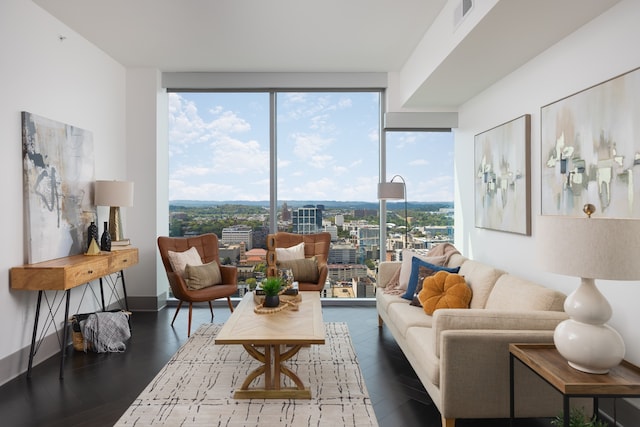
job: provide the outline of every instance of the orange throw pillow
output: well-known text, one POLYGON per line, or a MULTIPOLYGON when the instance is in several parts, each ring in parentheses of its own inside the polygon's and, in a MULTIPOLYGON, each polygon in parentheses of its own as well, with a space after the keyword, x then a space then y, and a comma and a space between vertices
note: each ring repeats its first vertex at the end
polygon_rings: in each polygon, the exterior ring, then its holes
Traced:
POLYGON ((471 288, 467 285, 463 276, 445 271, 438 271, 437 273, 424 279, 422 290, 419 292, 418 297, 422 305, 424 310, 428 315, 432 315, 435 310, 443 308, 468 308, 471 300, 472 294, 471 288))

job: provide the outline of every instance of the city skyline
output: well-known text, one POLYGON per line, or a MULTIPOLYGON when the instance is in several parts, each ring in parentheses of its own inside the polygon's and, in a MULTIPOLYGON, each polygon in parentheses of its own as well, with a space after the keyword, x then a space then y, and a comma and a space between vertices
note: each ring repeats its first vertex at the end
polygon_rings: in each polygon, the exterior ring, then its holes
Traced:
MULTIPOLYGON (((378 164, 378 92, 285 92, 277 94, 277 159, 278 201, 317 200, 377 202, 378 164)), ((169 200, 222 201, 260 201, 269 199, 269 93, 221 93, 181 92, 169 94, 169 200)), ((450 132, 387 132, 387 180, 399 173, 407 182, 407 199, 418 202, 453 201, 453 138, 450 132)))

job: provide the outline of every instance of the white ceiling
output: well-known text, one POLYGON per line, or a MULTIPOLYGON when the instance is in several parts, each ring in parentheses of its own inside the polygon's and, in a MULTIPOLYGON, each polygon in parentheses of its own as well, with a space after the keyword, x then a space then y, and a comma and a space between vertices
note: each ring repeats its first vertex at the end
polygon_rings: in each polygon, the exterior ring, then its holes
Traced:
MULTIPOLYGON (((446 4, 447 0, 324 0, 317 2, 306 0, 32 0, 37 4, 126 67, 150 67, 165 71, 280 72, 388 72, 401 71, 430 26, 446 4)), ((501 0, 451 53, 413 92, 406 105, 417 108, 428 108, 435 105, 454 108, 610 7, 620 0, 501 0)))

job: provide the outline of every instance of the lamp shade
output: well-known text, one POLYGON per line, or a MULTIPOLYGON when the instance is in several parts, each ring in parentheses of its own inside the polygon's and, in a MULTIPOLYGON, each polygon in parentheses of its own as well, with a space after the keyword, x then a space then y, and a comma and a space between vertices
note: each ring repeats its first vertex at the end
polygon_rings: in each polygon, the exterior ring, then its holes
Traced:
POLYGON ((125 207, 133 206, 133 199, 134 187, 133 182, 127 181, 103 181, 95 181, 95 197, 94 201, 96 206, 125 207))
POLYGON ((640 237, 640 220, 626 219, 573 217, 565 216, 540 216, 538 220, 539 233, 537 249, 539 263, 544 270, 560 274, 595 279, 622 280, 640 280, 640 245, 637 241, 640 237))
POLYGON ((401 182, 387 182, 383 183, 378 183, 378 199, 382 200, 395 199, 405 199, 405 184, 401 182))

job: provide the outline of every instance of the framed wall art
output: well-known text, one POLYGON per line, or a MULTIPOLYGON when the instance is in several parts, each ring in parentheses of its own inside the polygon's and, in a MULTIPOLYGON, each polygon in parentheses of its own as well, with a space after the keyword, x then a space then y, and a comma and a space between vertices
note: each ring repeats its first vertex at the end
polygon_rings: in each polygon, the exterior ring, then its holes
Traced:
POLYGON ((554 102, 541 108, 541 215, 564 215, 581 216, 584 204, 591 203, 596 207, 596 215, 601 217, 640 218, 640 72, 639 68, 554 102))
POLYGON ((475 227, 527 235, 531 235, 530 192, 530 165, 531 119, 530 115, 524 115, 515 119, 479 134, 475 136, 475 227))
POLYGON ((86 252, 88 227, 96 217, 96 209, 93 203, 94 159, 92 134, 85 130, 38 116, 27 112, 22 112, 22 126, 23 172, 28 263, 34 263, 86 252))

